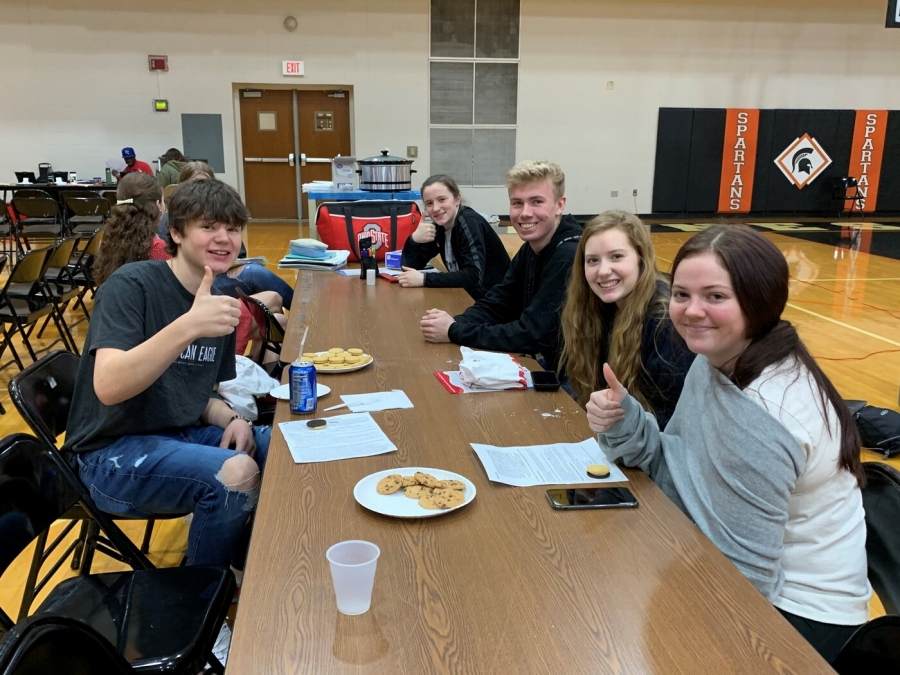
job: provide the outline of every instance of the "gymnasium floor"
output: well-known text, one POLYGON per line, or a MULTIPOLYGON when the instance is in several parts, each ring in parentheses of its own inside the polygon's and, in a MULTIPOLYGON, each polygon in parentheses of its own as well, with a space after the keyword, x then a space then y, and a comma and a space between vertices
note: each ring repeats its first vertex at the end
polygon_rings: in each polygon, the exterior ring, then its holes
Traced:
MULTIPOLYGON (((900 386, 900 224, 848 222, 831 223, 761 223, 756 225, 785 253, 792 273, 791 292, 786 318, 797 325, 805 342, 844 398, 868 400, 870 404, 897 409, 900 386)), ((249 251, 275 262, 287 250, 287 241, 298 236, 296 224, 258 223, 249 227, 249 251)), ((187 527, 178 519, 157 523, 151 544, 150 560, 161 566, 177 565, 186 547, 187 527)), ((659 222, 651 226, 660 267, 667 271, 680 245, 705 224, 659 222)), ((7 571, 0 585, 0 606, 13 617, 17 616, 23 586, 31 559, 31 551, 27 549, 7 571)), ((0 371, 0 401, 8 412, 0 418, 0 435, 29 430, 10 402, 6 387, 14 367, 0 371)), ((94 572, 122 569, 121 565, 99 554, 94 561, 94 572)), ((132 521, 121 525, 136 542, 143 535, 143 523, 132 521)), ((513 233, 501 235, 511 254, 519 247, 519 239, 513 233)), ((44 339, 33 342, 40 347, 52 342, 53 329, 48 329, 44 339)), ((295 271, 277 270, 292 285, 297 277, 295 271)), ((54 577, 55 583, 72 573, 66 564, 54 577)), ((881 456, 863 450, 863 461, 881 461, 881 456)), ((83 342, 87 324, 75 328, 76 340, 83 342)), ((876 599, 871 607, 873 617, 884 613, 876 599)), ((900 470, 900 457, 888 461, 900 470)))

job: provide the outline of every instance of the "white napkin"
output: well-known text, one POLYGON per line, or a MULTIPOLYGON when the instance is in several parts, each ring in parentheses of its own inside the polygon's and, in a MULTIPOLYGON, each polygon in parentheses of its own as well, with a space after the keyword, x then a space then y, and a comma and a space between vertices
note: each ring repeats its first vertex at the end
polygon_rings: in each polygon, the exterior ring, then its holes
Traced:
POLYGON ((472 350, 466 347, 461 347, 462 360, 459 365, 460 380, 467 386, 490 390, 525 389, 527 385, 524 368, 519 364, 508 354, 472 350))
POLYGON ((235 356, 237 378, 219 384, 218 394, 238 413, 255 420, 258 415, 254 397, 267 394, 278 382, 268 375, 263 368, 250 359, 243 356, 235 356))
POLYGON ((413 404, 402 390, 394 390, 386 392, 379 392, 366 394, 344 395, 340 397, 351 411, 355 413, 362 412, 374 412, 392 409, 399 409, 414 408, 413 404))

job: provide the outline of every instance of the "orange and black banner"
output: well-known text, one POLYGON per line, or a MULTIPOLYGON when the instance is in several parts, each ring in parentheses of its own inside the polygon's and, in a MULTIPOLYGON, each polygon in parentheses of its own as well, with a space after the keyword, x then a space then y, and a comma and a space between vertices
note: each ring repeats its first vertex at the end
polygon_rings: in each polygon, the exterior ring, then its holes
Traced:
POLYGON ((725 127, 718 209, 719 213, 749 213, 751 209, 754 175, 756 162, 759 116, 759 109, 727 109, 725 127))
MULTIPOLYGON (((851 152, 848 174, 858 181, 859 193, 862 197, 860 205, 863 212, 872 212, 876 210, 888 117, 888 110, 857 110, 851 152)), ((844 210, 850 210, 856 206, 852 200, 848 200, 844 210)), ((851 188, 847 194, 852 194, 855 190, 851 188)))

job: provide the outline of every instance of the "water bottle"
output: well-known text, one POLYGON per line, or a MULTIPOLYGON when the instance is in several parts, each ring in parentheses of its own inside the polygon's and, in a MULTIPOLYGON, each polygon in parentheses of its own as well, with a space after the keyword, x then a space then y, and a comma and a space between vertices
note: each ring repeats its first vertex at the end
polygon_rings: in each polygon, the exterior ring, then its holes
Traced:
POLYGON ((112 177, 111 170, 108 166, 105 170, 105 181, 108 185, 109 184, 113 182, 112 177))

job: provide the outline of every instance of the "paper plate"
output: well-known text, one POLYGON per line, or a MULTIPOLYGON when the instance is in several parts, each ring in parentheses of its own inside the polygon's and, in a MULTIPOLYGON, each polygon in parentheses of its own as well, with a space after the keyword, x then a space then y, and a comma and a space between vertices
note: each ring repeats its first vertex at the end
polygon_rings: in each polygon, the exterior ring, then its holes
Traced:
POLYGON ((461 508, 473 501, 476 495, 476 489, 473 483, 461 475, 445 470, 421 467, 404 467, 381 471, 370 475, 360 480, 354 488, 353 494, 357 502, 365 508, 384 515, 401 518, 425 518, 443 515, 461 508), (464 483, 466 487, 464 492, 465 498, 463 503, 453 508, 441 510, 430 510, 420 506, 418 500, 405 497, 402 489, 392 495, 380 495, 375 488, 382 478, 394 474, 408 476, 420 471, 430 474, 439 480, 455 479, 464 483))
MULTIPOLYGON (((350 365, 341 364, 335 366, 328 364, 314 364, 318 373, 323 374, 344 373, 359 370, 371 364, 374 360, 372 356, 367 354, 361 354, 362 361, 358 363, 350 365)), ((316 352, 320 355, 328 354, 328 352, 316 352)))
MULTIPOLYGON (((276 388, 268 393, 273 397, 282 400, 290 400, 289 384, 285 384, 276 388)), ((317 391, 317 399, 324 396, 331 392, 331 388, 318 382, 316 383, 317 391)))

